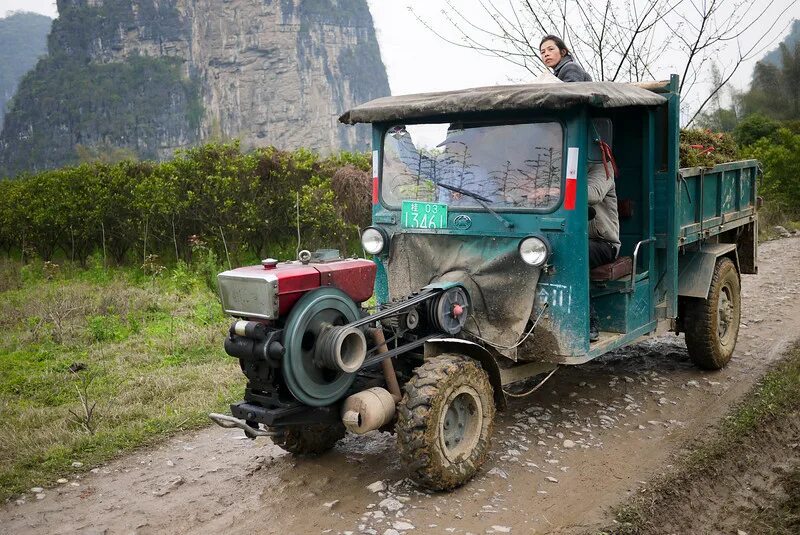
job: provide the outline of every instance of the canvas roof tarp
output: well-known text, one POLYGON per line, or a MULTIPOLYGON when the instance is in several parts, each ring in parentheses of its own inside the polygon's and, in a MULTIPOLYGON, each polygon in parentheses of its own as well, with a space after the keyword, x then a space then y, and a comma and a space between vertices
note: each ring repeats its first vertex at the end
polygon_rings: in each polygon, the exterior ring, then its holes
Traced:
POLYGON ((660 105, 667 101, 665 97, 635 85, 611 82, 578 82, 574 83, 540 83, 521 85, 504 85, 442 92, 383 97, 358 106, 344 113, 339 119, 343 123, 348 124, 399 121, 440 117, 456 114, 495 111, 523 111, 564 109, 584 105, 600 108, 612 108, 660 105))

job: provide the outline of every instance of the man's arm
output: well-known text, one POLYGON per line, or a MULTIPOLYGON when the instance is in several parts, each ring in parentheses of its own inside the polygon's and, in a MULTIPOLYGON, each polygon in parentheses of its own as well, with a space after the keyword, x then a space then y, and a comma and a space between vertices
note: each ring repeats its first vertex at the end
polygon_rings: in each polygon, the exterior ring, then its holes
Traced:
POLYGON ((607 178, 605 169, 602 164, 590 164, 587 174, 588 182, 588 203, 590 206, 601 202, 614 184, 613 169, 610 169, 611 176, 607 178))

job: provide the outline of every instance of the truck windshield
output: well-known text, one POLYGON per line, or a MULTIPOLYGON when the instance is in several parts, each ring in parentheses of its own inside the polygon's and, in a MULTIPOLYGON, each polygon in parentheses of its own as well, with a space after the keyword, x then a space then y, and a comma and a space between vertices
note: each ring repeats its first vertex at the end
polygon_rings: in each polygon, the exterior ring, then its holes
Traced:
POLYGON ((507 208, 548 210, 557 207, 561 194, 563 129, 559 123, 551 122, 488 126, 452 123, 421 125, 399 125, 390 128, 384 137, 381 197, 387 205, 398 208, 404 200, 435 202, 466 208, 480 208, 483 203, 495 209, 507 208))

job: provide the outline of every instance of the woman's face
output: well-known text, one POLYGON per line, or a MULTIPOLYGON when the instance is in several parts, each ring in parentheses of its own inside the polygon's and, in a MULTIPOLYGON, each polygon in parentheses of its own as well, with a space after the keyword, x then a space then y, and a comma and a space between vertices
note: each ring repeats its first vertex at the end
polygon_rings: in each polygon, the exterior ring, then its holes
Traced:
POLYGON ((548 40, 543 42, 540 48, 541 57, 546 66, 550 68, 554 68, 562 58, 562 54, 556 43, 552 40, 548 40))

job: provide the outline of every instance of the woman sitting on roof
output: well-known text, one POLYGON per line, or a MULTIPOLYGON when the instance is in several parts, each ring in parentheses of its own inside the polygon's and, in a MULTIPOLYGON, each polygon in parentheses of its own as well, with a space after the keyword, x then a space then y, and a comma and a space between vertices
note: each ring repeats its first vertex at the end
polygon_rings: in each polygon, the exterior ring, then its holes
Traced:
POLYGON ((574 59, 562 39, 553 35, 547 35, 540 41, 540 51, 542 59, 546 66, 552 69, 554 75, 564 82, 575 82, 592 81, 591 77, 574 59))

